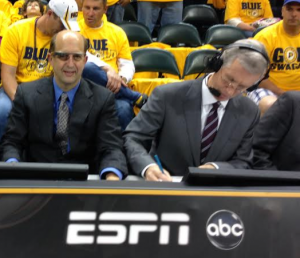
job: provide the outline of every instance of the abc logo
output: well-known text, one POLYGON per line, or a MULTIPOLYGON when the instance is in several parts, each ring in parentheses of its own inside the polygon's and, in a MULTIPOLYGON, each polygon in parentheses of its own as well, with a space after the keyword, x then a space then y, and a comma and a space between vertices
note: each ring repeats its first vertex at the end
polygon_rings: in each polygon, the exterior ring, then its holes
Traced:
POLYGON ((229 250, 234 248, 238 246, 241 242, 244 236, 244 227, 243 223, 239 217, 234 213, 230 211, 226 210, 220 210, 211 215, 207 222, 206 229, 207 234, 208 238, 213 245, 220 249, 225 250, 229 250))

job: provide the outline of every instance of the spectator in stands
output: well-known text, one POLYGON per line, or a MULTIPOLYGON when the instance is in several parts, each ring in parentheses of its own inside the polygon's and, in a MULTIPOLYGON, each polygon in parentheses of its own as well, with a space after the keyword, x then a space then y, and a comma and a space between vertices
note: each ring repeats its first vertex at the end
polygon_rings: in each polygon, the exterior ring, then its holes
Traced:
MULTIPOLYGON (((124 17, 125 10, 124 7, 131 2, 129 1, 131 0, 108 0, 107 2, 107 6, 108 6, 106 14, 107 18, 108 21, 114 23, 122 22, 124 17)), ((83 0, 76 0, 78 6, 79 14, 78 18, 78 22, 83 18, 82 13, 82 8, 83 0)))
POLYGON ((292 90, 300 90, 300 0, 285 0, 282 9, 283 20, 269 27, 264 29, 255 36, 256 39, 264 44, 266 48, 271 61, 269 76, 269 79, 260 83, 259 87, 262 88, 250 93, 250 98, 260 105, 260 109, 267 110, 275 101, 268 102, 270 96, 276 97, 282 95, 284 92, 292 90))
POLYGON ((189 166, 210 169, 227 168, 249 168, 252 164, 252 141, 254 128, 259 119, 259 111, 256 105, 240 93, 245 90, 263 78, 267 70, 268 63, 266 51, 263 45, 257 41, 248 39, 238 41, 225 49, 221 56, 217 56, 210 61, 210 65, 216 72, 199 79, 165 85, 155 88, 147 103, 129 125, 124 133, 125 149, 129 163, 134 173, 143 176, 146 180, 157 181, 171 181, 170 175, 182 176, 186 173, 189 166), (165 169, 163 175, 153 158, 154 153, 160 157, 162 165, 165 169))
POLYGON ((118 115, 119 117, 122 129, 124 130, 133 117, 132 101, 136 106, 141 107, 146 101, 148 96, 129 90, 126 85, 133 77, 135 70, 131 55, 128 39, 124 31, 119 27, 109 22, 105 19, 103 17, 107 9, 106 0, 83 0, 83 4, 82 9, 84 18, 79 23, 81 34, 88 39, 89 45, 89 61, 84 70, 83 77, 88 78, 100 85, 106 85, 106 87, 116 94, 117 100, 116 102, 118 115), (105 71, 107 75, 107 80, 103 81, 99 80, 99 78, 103 78, 98 74, 105 71), (100 71, 99 67, 103 68, 100 71))
POLYGON ((3 161, 12 162, 25 161, 31 162, 62 163, 78 163, 89 164, 90 172, 98 174, 100 171, 100 177, 110 180, 118 180, 123 178, 127 173, 126 159, 122 151, 122 143, 121 132, 115 110, 114 96, 106 89, 80 77, 87 59, 86 55, 87 45, 86 39, 77 32, 64 30, 52 38, 49 53, 49 61, 53 68, 54 76, 22 84, 17 89, 14 104, 9 118, 6 132, 3 138, 3 161))
POLYGON ((246 37, 251 37, 255 28, 252 24, 260 19, 265 18, 272 18, 273 16, 269 0, 228 0, 226 5, 225 16, 224 20, 225 24, 231 25, 237 27, 241 29, 245 32, 246 37))
POLYGON ((300 91, 290 91, 281 95, 275 103, 266 113, 261 119, 255 130, 253 143, 254 153, 254 168, 257 169, 296 171, 300 171, 300 143, 299 139, 300 117, 300 91))
POLYGON ((108 0, 107 3, 108 8, 106 13, 108 21, 115 23, 122 22, 124 17, 125 10, 124 7, 130 3, 130 0, 108 0))
POLYGON ((0 89, 0 138, 1 138, 5 127, 8 115, 11 109, 16 90, 19 83, 37 80, 51 75, 52 69, 47 59, 51 39, 54 34, 64 29, 64 25, 68 29, 79 30, 76 19, 78 10, 75 0, 62 1, 58 0, 51 0, 44 15, 36 19, 25 19, 10 26, 3 38, 1 45, 1 70, 2 86, 0 89))
POLYGON ((41 1, 37 0, 26 0, 23 6, 22 11, 24 18, 30 18, 43 15, 44 11, 44 6, 41 1))
POLYGON ((161 12, 161 20, 160 25, 163 26, 170 24, 176 24, 181 22, 182 20, 183 4, 182 0, 175 0, 170 1, 166 0, 158 0, 150 1, 138 0, 137 5, 138 9, 137 11, 138 17, 138 21, 146 25, 149 29, 152 34, 153 30, 159 17, 160 10, 161 12))

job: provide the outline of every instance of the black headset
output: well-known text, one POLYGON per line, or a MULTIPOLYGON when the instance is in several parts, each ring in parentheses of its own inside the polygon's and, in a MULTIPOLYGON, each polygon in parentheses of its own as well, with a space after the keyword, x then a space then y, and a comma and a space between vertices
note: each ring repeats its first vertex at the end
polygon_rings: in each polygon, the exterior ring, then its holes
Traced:
POLYGON ((247 49, 258 53, 262 55, 267 62, 268 68, 266 73, 264 77, 254 84, 254 85, 247 89, 247 91, 252 91, 256 89, 261 82, 269 77, 270 65, 270 60, 266 52, 259 49, 255 46, 251 44, 237 43, 233 43, 223 48, 223 50, 219 53, 212 57, 207 59, 206 68, 206 69, 211 71, 218 72, 221 68, 223 64, 223 62, 222 55, 224 51, 229 49, 232 48, 247 49))

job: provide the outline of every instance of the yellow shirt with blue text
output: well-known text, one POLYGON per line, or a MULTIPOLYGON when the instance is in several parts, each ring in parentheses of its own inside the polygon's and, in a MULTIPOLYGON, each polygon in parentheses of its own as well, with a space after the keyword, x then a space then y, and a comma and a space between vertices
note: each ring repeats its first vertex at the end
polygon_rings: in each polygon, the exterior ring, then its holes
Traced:
POLYGON ((126 35, 124 31, 118 26, 114 24, 109 22, 105 19, 102 19, 103 23, 100 28, 91 28, 86 25, 83 18, 79 23, 80 33, 88 40, 89 50, 90 53, 96 56, 101 60, 108 64, 115 69, 116 72, 118 72, 118 59, 120 58, 130 60, 132 60, 129 43, 126 35))
POLYGON ((286 91, 295 90, 300 90, 300 35, 292 36, 288 35, 284 30, 282 21, 266 28, 253 37, 264 44, 268 53, 271 63, 269 76, 269 80, 275 84, 279 88, 286 91))
POLYGON ((33 81, 51 75, 52 69, 47 58, 49 50, 51 38, 41 33, 35 26, 36 18, 22 20, 15 23, 10 26, 3 37, 1 44, 1 63, 17 67, 16 74, 16 79, 18 83, 33 81))

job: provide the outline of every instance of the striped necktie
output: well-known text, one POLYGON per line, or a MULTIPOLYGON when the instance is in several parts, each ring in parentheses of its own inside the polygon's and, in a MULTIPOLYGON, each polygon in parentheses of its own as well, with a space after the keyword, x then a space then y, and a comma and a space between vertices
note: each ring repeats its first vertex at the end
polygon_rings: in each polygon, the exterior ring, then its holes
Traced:
POLYGON ((220 102, 215 102, 212 106, 212 107, 206 119, 205 127, 204 127, 202 135, 201 146, 201 159, 200 163, 203 164, 206 157, 209 151, 215 137, 217 133, 218 123, 218 108, 220 104, 220 102))
POLYGON ((68 97, 67 93, 62 93, 61 97, 61 100, 57 114, 57 119, 58 117, 57 124, 57 128, 55 138, 57 141, 62 151, 63 156, 67 153, 68 141, 68 131, 69 113, 69 109, 67 103, 68 97))

